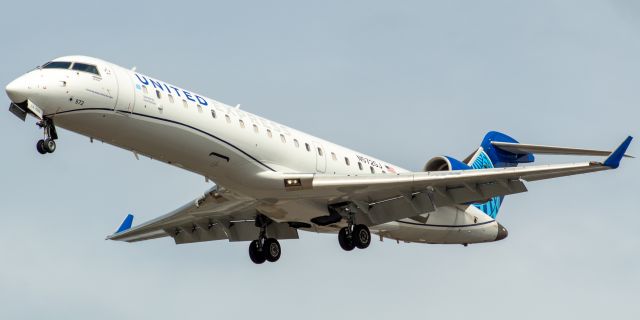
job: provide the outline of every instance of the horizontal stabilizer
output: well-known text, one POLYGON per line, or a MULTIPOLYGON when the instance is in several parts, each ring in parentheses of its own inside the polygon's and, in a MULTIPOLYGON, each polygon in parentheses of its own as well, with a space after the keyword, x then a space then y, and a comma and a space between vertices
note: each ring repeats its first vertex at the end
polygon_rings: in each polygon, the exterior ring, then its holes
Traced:
MULTIPOLYGON (((490 143, 495 147, 502 150, 516 154, 528 154, 526 153, 541 154, 566 155, 604 156, 609 156, 613 151, 574 148, 540 145, 514 143, 493 141, 490 143)), ((633 158, 633 156, 627 155, 625 153, 624 157, 633 158)))

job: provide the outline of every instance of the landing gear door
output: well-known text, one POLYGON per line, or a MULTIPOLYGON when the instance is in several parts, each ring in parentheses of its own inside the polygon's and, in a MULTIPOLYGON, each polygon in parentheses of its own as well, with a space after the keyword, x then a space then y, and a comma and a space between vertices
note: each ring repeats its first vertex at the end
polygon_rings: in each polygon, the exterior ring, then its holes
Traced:
POLYGON ((317 143, 319 142, 315 142, 313 143, 315 150, 313 150, 316 155, 316 171, 319 173, 325 173, 326 169, 326 151, 322 145, 323 144, 317 143))
POLYGON ((116 76, 118 88, 118 95, 116 105, 114 110, 117 111, 132 113, 134 109, 135 103, 135 97, 134 84, 128 71, 119 67, 114 66, 114 72, 116 76))

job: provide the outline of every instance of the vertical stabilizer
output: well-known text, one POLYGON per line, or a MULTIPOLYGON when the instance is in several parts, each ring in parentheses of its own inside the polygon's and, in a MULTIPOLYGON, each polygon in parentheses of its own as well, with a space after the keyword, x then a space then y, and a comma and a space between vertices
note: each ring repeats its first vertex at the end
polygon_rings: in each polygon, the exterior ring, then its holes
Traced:
MULTIPOLYGON (((483 169, 507 167, 512 167, 516 166, 520 163, 529 163, 534 161, 534 157, 532 153, 518 154, 509 152, 495 148, 491 143, 493 141, 517 143, 517 141, 505 134, 495 131, 491 131, 486 134, 480 146, 472 156, 468 159, 467 164, 474 169, 483 169)), ((501 205, 505 196, 492 197, 488 202, 472 204, 489 216, 495 219, 499 211, 501 205)))

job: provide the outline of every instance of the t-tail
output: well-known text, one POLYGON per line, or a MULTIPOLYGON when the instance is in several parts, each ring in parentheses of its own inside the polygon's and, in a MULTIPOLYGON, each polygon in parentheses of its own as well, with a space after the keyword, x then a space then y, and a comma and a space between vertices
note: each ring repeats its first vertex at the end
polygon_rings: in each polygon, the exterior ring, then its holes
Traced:
MULTIPOLYGON (((532 153, 514 153, 497 148, 491 142, 519 143, 516 140, 503 133, 492 131, 486 134, 479 148, 463 162, 475 169, 497 168, 506 167, 514 167, 521 163, 529 163, 534 161, 534 157, 532 153)), ((489 216, 495 219, 499 211, 501 205, 505 196, 492 197, 488 202, 472 204, 489 216)))

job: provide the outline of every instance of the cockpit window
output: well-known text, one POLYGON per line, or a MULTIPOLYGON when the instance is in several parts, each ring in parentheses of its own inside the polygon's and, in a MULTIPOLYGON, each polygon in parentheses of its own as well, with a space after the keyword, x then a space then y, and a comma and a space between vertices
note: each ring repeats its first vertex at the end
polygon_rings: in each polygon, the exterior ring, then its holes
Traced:
POLYGON ((75 62, 77 63, 74 63, 72 68, 73 70, 87 72, 92 73, 99 76, 100 75, 96 66, 95 65, 91 65, 82 63, 75 62))
POLYGON ((69 69, 70 65, 71 67, 71 62, 57 61, 50 61, 52 62, 48 62, 41 67, 44 69, 69 69))

